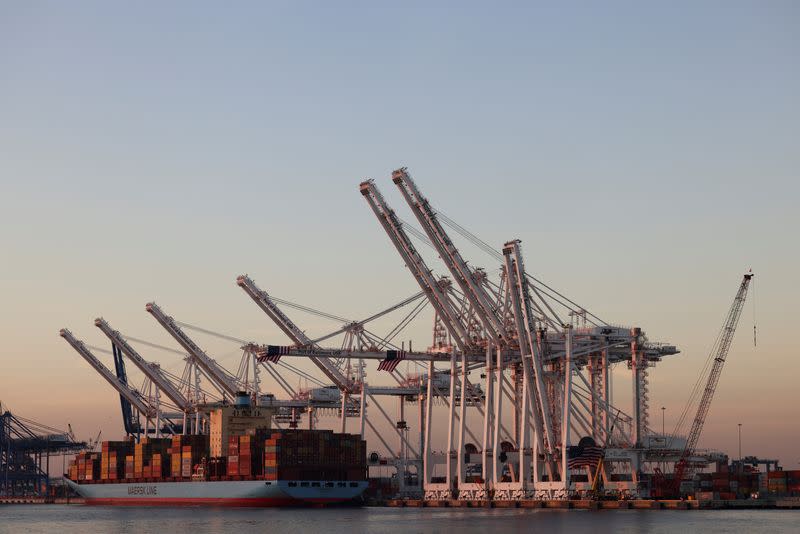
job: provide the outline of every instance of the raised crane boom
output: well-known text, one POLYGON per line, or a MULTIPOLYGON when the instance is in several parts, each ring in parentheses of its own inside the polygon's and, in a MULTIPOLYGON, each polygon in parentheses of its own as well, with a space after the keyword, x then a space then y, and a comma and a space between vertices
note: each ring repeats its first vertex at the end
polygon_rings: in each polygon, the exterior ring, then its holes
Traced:
POLYGON ((556 436, 551 418, 551 407, 545 384, 541 352, 537 344, 532 306, 520 246, 520 241, 516 240, 505 243, 503 251, 508 279, 508 288, 511 298, 514 317, 526 380, 532 380, 532 387, 526 388, 533 408, 534 425, 538 444, 538 449, 544 453, 547 466, 551 474, 555 472, 554 460, 555 456, 556 436))
POLYGON ((180 410, 185 412, 191 410, 191 403, 165 375, 158 364, 153 363, 146 360, 135 350, 131 347, 119 332, 111 328, 107 321, 102 318, 96 318, 95 324, 112 342, 120 350, 133 361, 133 362, 180 410))
POLYGON ((103 378, 141 413, 150 418, 155 415, 153 408, 142 399, 141 394, 124 383, 95 356, 89 350, 82 341, 78 340, 68 329, 61 329, 60 334, 103 378))
POLYGON ((469 342, 469 337, 454 306, 445 292, 433 276, 432 272, 414 246, 403 229, 393 210, 388 206, 380 192, 371 179, 360 183, 360 191, 369 204, 376 216, 420 286, 425 293, 453 339, 463 352, 469 342))
POLYGON ((392 179, 397 186, 450 272, 473 307, 481 320, 487 333, 491 335, 498 344, 506 335, 505 329, 491 300, 460 253, 439 222, 428 201, 421 193, 405 168, 401 168, 392 172, 392 179))
MULTIPOLYGON (((260 289, 251 278, 246 275, 240 275, 237 279, 237 283, 252 299, 295 344, 300 347, 312 348, 317 345, 278 308, 277 304, 272 300, 268 293, 260 289)), ((346 376, 326 358, 310 357, 309 359, 340 389, 348 391, 352 390, 352 385, 346 376)))
POLYGON ((175 322, 173 318, 167 315, 154 303, 147 303, 146 309, 194 359, 208 377, 221 392, 231 398, 235 398, 240 388, 235 377, 231 375, 218 364, 215 360, 210 357, 190 338, 184 332, 175 322))
POLYGON ((694 451, 699 440, 700 435, 724 365, 726 360, 745 301, 749 285, 754 275, 749 271, 744 276, 728 314, 718 341, 712 352, 714 360, 706 385, 688 436, 687 442, 679 460, 675 465, 673 481, 677 490, 688 468, 688 458, 694 451))
POLYGON ((237 277, 237 283, 252 299, 294 343, 300 346, 309 346, 313 344, 312 340, 306 336, 304 332, 281 311, 266 291, 261 290, 249 276, 245 275, 241 275, 237 277))

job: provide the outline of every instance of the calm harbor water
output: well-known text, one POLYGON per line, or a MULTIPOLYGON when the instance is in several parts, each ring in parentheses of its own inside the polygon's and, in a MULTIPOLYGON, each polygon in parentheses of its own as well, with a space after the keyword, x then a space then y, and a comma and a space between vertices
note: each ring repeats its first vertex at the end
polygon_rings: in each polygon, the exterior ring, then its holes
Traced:
POLYGON ((528 532, 539 530, 550 532, 634 533, 743 532, 765 531, 775 534, 785 532, 800 533, 800 511, 792 510, 647 511, 643 510, 586 511, 582 510, 462 509, 361 508, 357 509, 253 509, 97 507, 66 505, 0 505, 0 533, 86 534, 103 532, 116 533, 142 533, 197 534, 227 532, 301 532, 308 533, 323 532, 327 534, 440 532, 445 533, 487 533, 528 532))

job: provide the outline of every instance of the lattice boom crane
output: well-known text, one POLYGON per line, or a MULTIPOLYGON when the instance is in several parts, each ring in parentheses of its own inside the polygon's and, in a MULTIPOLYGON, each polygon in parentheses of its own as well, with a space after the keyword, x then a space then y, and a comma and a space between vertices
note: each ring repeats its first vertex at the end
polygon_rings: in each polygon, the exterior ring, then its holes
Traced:
POLYGON ((728 314, 718 341, 712 353, 714 360, 704 391, 691 427, 685 447, 679 460, 676 464, 673 479, 674 489, 679 489, 682 480, 687 471, 689 457, 694 451, 698 442, 712 400, 735 333, 736 328, 743 309, 750 282, 754 275, 749 271, 744 276, 728 314))

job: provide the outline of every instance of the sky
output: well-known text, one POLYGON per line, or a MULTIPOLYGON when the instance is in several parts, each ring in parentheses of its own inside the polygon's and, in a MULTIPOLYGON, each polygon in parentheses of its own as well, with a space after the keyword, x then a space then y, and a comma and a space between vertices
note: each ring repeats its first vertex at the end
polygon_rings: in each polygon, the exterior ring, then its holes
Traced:
MULTIPOLYGON (((662 405, 668 430, 678 419, 745 271, 751 267, 757 276, 699 444, 737 456, 737 423, 742 423, 742 450, 800 469, 800 419, 794 406, 800 373, 794 329, 796 320, 800 184, 800 8, 796 2, 547 3, 533 2, 240 2, 224 7, 212 2, 0 2, 0 402, 16 413, 63 429, 69 422, 80 437, 117 437, 122 431, 116 394, 57 334, 65 326, 91 345, 109 345, 92 321, 101 315, 126 335, 176 346, 143 308, 153 299, 178 320, 250 340, 281 345, 287 339, 234 283, 245 272, 271 294, 349 318, 362 318, 419 290, 357 189, 360 181, 372 177, 402 219, 413 219, 389 177, 392 170, 405 165, 433 206, 498 248, 507 240, 521 238, 528 271, 611 323, 641 326, 651 340, 674 343, 682 352, 659 363, 650 373, 651 426, 659 428, 662 405)), ((241 352, 237 345, 197 333, 196 340, 225 366, 235 371, 241 352)), ((615 402, 629 411, 630 375, 623 365, 614 371, 615 402)), ((430 343, 430 312, 402 334, 418 348, 430 343)), ((291 312, 309 333, 320 334, 339 328, 336 322, 291 312)), ((179 356, 141 347, 144 356, 180 372, 179 356)), ((471 263, 494 270, 494 260, 458 241, 471 263)), ((445 270, 430 250, 421 251, 439 274, 445 270)), ((390 320, 375 329, 388 332, 390 320)))

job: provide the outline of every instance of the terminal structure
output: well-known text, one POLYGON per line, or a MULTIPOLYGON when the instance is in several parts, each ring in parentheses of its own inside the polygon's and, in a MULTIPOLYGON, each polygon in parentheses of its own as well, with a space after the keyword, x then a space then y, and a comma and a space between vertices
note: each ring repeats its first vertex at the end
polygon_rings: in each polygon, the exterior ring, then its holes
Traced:
MULTIPOLYGON (((653 342, 641 326, 621 326, 603 320, 535 277, 527 268, 520 240, 513 239, 493 248, 433 207, 403 167, 390 176, 417 223, 402 221, 372 179, 360 183, 359 192, 419 287, 419 292, 362 320, 351 320, 273 297, 246 274, 235 282, 285 335, 287 340, 244 340, 178 321, 151 302, 145 308, 176 341, 187 363, 183 376, 172 376, 140 355, 129 342, 159 346, 124 336, 101 318, 94 323, 111 340, 113 353, 126 356, 147 377, 144 387, 136 389, 103 365, 86 345, 64 329, 60 335, 100 373, 145 422, 143 434, 208 433, 210 413, 244 391, 274 414, 274 424, 291 428, 323 426, 327 417, 338 432, 356 431, 368 440, 372 465, 394 469, 398 495, 433 500, 501 500, 590 498, 602 494, 641 499, 667 490, 665 466, 674 466, 676 486, 691 469, 722 460, 722 454, 696 449, 699 428, 688 439, 651 428, 648 389, 653 368, 663 358, 680 353, 674 344, 653 342), (186 329, 213 335, 241 345, 243 356, 237 372, 228 372, 187 335, 186 329), (399 335, 426 308, 433 310, 432 340, 422 351, 397 341, 399 335), (318 314, 341 324, 329 333, 313 337, 290 319, 282 307, 318 314), (495 263, 486 269, 471 266, 444 227, 481 249, 495 263), (631 379, 614 384, 631 389, 630 405, 615 405, 611 371, 622 365, 631 379), (386 335, 375 334, 370 323, 395 313, 403 316, 386 335), (430 247, 444 269, 437 273, 421 254, 419 246, 430 247), (306 389, 294 387, 289 377, 298 375, 315 386, 306 389), (309 372, 289 363, 308 359, 317 372, 309 372), (419 372, 403 374, 398 363, 411 362, 419 372), (417 422, 409 424, 406 417, 416 410, 417 422), (268 381, 281 391, 264 391, 268 381)), ((744 284, 736 298, 743 302, 748 285, 744 284)), ((727 323, 731 337, 739 318, 727 323)))

